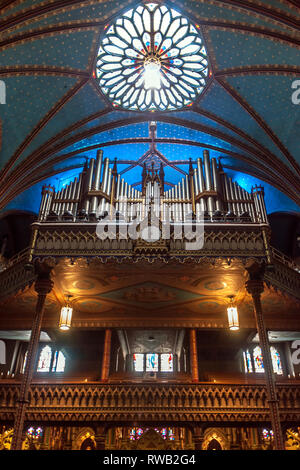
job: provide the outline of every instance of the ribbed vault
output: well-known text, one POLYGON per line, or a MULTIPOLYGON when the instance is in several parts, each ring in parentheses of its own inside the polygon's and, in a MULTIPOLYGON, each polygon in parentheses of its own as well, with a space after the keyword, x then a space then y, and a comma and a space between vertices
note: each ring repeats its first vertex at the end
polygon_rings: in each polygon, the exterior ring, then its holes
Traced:
POLYGON ((0 186, 0 209, 29 187, 59 172, 79 167, 100 148, 114 148, 125 168, 137 166, 151 140, 148 130, 148 122, 157 121, 156 148, 163 155, 167 145, 173 144, 175 150, 167 159, 182 172, 189 157, 193 158, 205 148, 222 161, 224 166, 259 178, 276 187, 296 202, 300 202, 299 153, 299 105, 292 102, 292 82, 300 79, 299 36, 299 9, 294 1, 282 0, 207 0, 170 1, 165 3, 181 12, 200 27, 209 57, 212 72, 205 89, 193 105, 185 109, 165 112, 135 112, 115 108, 101 92, 94 78, 94 65, 100 39, 109 23, 121 13, 138 4, 132 1, 64 0, 4 0, 1 7, 0 36, 0 78, 6 85, 6 104, 1 105, 2 135, 0 186))

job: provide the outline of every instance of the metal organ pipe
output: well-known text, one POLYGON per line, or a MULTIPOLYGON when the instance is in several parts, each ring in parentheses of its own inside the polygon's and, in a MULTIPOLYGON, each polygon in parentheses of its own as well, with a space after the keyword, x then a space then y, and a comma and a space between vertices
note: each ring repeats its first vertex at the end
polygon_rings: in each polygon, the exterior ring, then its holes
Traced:
MULTIPOLYGON (((174 217, 175 221, 178 221, 179 219, 179 213, 178 215, 179 209, 179 204, 177 201, 174 205, 174 217)), ((178 201, 179 197, 178 199, 178 185, 176 185, 174 189, 175 200, 178 201)))
POLYGON ((99 190, 100 186, 101 171, 102 167, 103 151, 101 150, 100 149, 97 153, 96 167, 95 170, 94 184, 93 186, 95 190, 99 190))
POLYGON ((238 216, 241 212, 241 206, 240 202, 237 201, 241 198, 239 198, 238 186, 236 182, 233 182, 233 191, 236 202, 237 214, 238 216))
POLYGON ((197 160, 198 173, 199 183, 199 189, 200 193, 204 192, 205 190, 205 184, 203 172, 203 165, 202 160, 203 159, 199 158, 197 160))
POLYGON ((54 205, 54 209, 53 209, 58 215, 59 213, 59 205, 60 205, 58 201, 60 199, 61 195, 61 190, 59 190, 56 194, 55 201, 56 201, 54 205))
MULTIPOLYGON (((102 160, 103 152, 104 151, 100 150, 97 153, 97 157, 96 162, 94 165, 94 176, 93 180, 92 189, 96 191, 100 189, 100 183, 102 164, 102 160)), ((90 212, 92 213, 96 213, 99 202, 99 200, 97 196, 93 196, 91 200, 90 208, 90 212)))
POLYGON ((62 200, 61 204, 60 205, 60 214, 63 214, 65 209, 65 202, 64 202, 66 199, 68 188, 68 186, 65 186, 63 189, 61 198, 62 200))
POLYGON ((46 193, 45 188, 43 188, 42 195, 42 199, 39 212, 39 220, 44 220, 46 216, 46 209, 48 200, 47 195, 47 191, 46 193))
MULTIPOLYGON (((199 186, 198 173, 197 169, 198 168, 194 169, 194 176, 193 174, 194 180, 194 185, 195 197, 198 195, 199 191, 199 186)), ((196 219, 198 220, 200 217, 201 205, 200 207, 201 202, 197 202, 195 203, 196 209, 196 219)))
POLYGON ((102 188, 101 186, 102 192, 106 193, 107 191, 108 176, 109 164, 109 158, 106 158, 104 162, 104 166, 102 182, 102 188))
POLYGON ((218 174, 216 159, 214 158, 212 158, 212 167, 213 181, 213 185, 214 189, 218 194, 216 198, 215 204, 216 206, 216 210, 221 211, 222 209, 222 204, 220 198, 219 200, 219 195, 221 192, 219 177, 219 172, 218 174))
MULTIPOLYGON (((183 209, 184 207, 184 203, 185 202, 180 202, 178 206, 178 213, 179 221, 183 221, 184 217, 184 213, 183 209)), ((179 181, 178 186, 178 197, 180 201, 182 201, 183 200, 182 193, 181 183, 179 181)))
POLYGON ((231 199, 230 193, 229 184, 228 178, 226 174, 224 174, 224 182, 225 196, 227 204, 228 211, 231 212, 233 210, 232 205, 232 203, 228 201, 231 199))
MULTIPOLYGON (((209 152, 205 150, 203 153, 204 163, 205 175, 206 185, 206 189, 207 191, 211 191, 213 190, 212 183, 211 172, 210 163, 209 152)), ((212 197, 208 195, 207 202, 207 208, 210 215, 214 212, 214 202, 212 197)))
POLYGON ((73 184, 71 195, 71 200, 72 198, 73 202, 70 202, 69 207, 69 211, 73 213, 74 216, 74 208, 75 204, 74 201, 76 198, 76 193, 77 189, 78 179, 79 178, 75 177, 73 184))
POLYGON ((229 177, 228 182, 229 192, 230 198, 232 201, 232 211, 236 214, 237 212, 237 207, 235 202, 234 203, 233 201, 235 201, 235 198, 233 186, 232 179, 230 178, 229 177))
POLYGON ((70 203, 71 205, 70 200, 72 199, 72 195, 74 184, 74 182, 71 182, 69 185, 66 198, 67 200, 66 206, 65 207, 65 211, 70 211, 70 203))

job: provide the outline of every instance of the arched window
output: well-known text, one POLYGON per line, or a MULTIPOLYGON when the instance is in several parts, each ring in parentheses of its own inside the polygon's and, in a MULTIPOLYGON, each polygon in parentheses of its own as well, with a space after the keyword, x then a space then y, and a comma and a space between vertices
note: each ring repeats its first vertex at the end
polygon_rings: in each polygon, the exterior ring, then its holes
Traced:
POLYGON ((49 372, 50 370, 51 361, 52 357, 52 350, 49 346, 45 346, 41 351, 38 364, 37 371, 40 372, 49 372))
MULTIPOLYGON (((252 373, 253 371, 253 365, 254 367, 254 373, 264 373, 264 367, 262 353, 260 346, 255 346, 251 353, 249 350, 243 352, 243 355, 245 372, 252 373)), ((272 362, 273 369, 274 373, 279 375, 283 375, 283 370, 280 354, 275 346, 270 346, 270 351, 272 362)))
POLYGON ((54 357, 53 365, 52 368, 52 372, 64 372, 66 359, 65 358, 64 354, 60 351, 56 351, 54 357))
POLYGON ((65 356, 62 352, 58 350, 54 350, 48 345, 41 350, 38 363, 37 372, 64 372, 66 360, 65 356))
POLYGON ((270 350, 271 354, 273 369, 275 374, 282 375, 283 373, 283 371, 281 362, 280 355, 277 349, 273 346, 271 346, 270 350))
POLYGON ((245 371, 249 373, 252 373, 253 371, 251 356, 249 350, 245 351, 247 352, 243 352, 244 363, 245 371))
POLYGON ((253 356, 255 372, 258 373, 264 373, 264 368, 262 354, 260 346, 256 346, 253 350, 253 356))
POLYGON ((161 354, 161 371, 164 372, 172 372, 173 370, 173 354, 161 354))
POLYGON ((150 353, 146 355, 146 371, 149 372, 157 372, 158 370, 158 354, 152 353, 150 353))
POLYGON ((138 353, 133 355, 134 365, 134 370, 137 372, 143 372, 144 368, 144 354, 143 354, 138 353))

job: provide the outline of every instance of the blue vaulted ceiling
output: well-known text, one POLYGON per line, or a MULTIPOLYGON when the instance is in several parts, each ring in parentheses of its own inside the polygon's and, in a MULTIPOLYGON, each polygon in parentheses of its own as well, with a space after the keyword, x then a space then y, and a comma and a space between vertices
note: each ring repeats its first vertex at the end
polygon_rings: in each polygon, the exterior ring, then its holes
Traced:
MULTIPOLYGON (((93 66, 100 38, 109 22, 119 14, 138 4, 132 1, 66 0, 2 0, 0 10, 0 79, 6 84, 6 104, 0 104, 2 127, 2 143, 0 151, 0 210, 18 209, 37 211, 41 186, 46 182, 59 187, 79 172, 87 158, 94 157, 100 147, 112 161, 116 156, 120 161, 118 169, 125 171, 124 176, 129 183, 140 181, 141 168, 138 164, 129 171, 125 170, 149 149, 149 121, 157 121, 156 148, 170 161, 180 161, 178 167, 185 171, 190 157, 193 161, 208 148, 212 157, 219 158, 225 169, 246 189, 257 182, 265 184, 268 210, 295 210, 300 201, 299 165, 300 161, 300 105, 292 102, 292 83, 300 78, 300 57, 299 10, 292 1, 284 0, 189 0, 164 2, 180 11, 200 26, 209 56, 212 72, 205 91, 191 107, 178 111, 142 113, 115 109, 100 92, 93 76, 93 66)), ((171 184, 182 178, 182 174, 170 167, 165 169, 167 181, 171 184)))

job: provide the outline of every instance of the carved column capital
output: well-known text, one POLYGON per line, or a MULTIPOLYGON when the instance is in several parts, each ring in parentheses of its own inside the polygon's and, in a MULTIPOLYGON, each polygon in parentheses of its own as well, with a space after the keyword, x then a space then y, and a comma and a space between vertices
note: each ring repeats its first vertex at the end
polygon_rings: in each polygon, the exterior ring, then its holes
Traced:
POLYGON ((50 277, 48 278, 38 278, 35 283, 34 287, 36 292, 40 295, 46 295, 51 292, 52 289, 54 284, 50 277))
POLYGON ((245 284, 247 291, 250 294, 254 297, 260 296, 264 290, 264 284, 263 280, 259 279, 249 279, 245 284))

